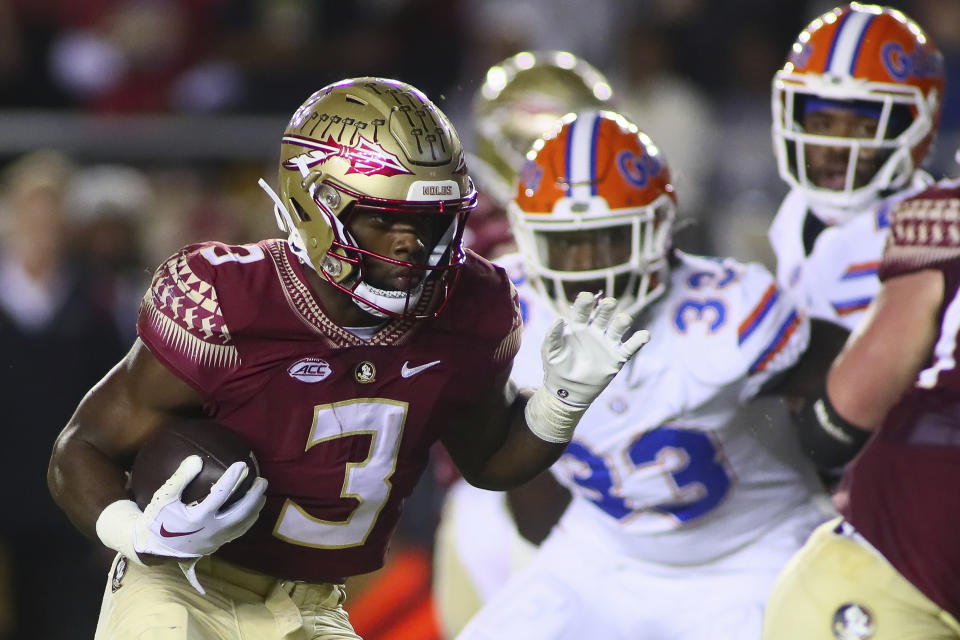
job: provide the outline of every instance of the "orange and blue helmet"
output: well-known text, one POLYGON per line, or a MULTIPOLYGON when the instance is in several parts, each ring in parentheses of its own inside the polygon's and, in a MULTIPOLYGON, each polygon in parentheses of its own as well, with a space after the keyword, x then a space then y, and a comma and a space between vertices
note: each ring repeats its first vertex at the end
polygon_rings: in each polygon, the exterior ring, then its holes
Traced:
POLYGON ((772 96, 773 138, 780 174, 792 187, 803 190, 812 203, 852 210, 871 206, 888 193, 909 184, 912 174, 928 152, 938 128, 944 85, 944 65, 942 55, 921 28, 902 12, 878 5, 852 3, 829 10, 809 24, 798 36, 783 67, 774 76, 772 96), (859 137, 845 137, 805 132, 802 122, 805 113, 822 106, 846 108, 877 119, 877 129, 859 137), (846 149, 846 173, 842 188, 819 187, 810 179, 807 155, 811 146, 846 149), (878 166, 869 179, 857 178, 857 163, 870 154, 879 156, 872 161, 878 166))
POLYGON ((670 235, 676 209, 676 200, 667 163, 658 146, 632 122, 618 113, 596 110, 566 115, 553 129, 535 142, 520 173, 514 198, 507 208, 520 251, 524 256, 530 277, 547 296, 559 314, 566 314, 578 290, 591 290, 618 297, 621 310, 633 314, 664 293, 667 284, 670 235), (576 253, 586 244, 585 260, 577 263, 576 253))

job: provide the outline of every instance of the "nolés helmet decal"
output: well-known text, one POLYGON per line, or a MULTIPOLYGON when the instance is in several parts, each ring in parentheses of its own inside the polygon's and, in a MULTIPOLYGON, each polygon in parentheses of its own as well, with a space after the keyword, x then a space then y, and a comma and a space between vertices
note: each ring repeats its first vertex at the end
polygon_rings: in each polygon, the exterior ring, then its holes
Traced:
POLYGON ((422 92, 405 83, 389 79, 366 77, 337 82, 314 93, 296 110, 282 137, 278 195, 261 179, 260 184, 273 199, 278 223, 296 256, 336 288, 350 295, 361 308, 378 317, 431 318, 440 312, 451 294, 465 256, 461 241, 467 214, 476 206, 476 191, 467 172, 460 140, 450 121, 422 92), (349 231, 351 216, 371 210, 389 215, 428 217, 436 228, 436 239, 425 265, 393 259, 361 247, 349 231), (423 274, 411 290, 398 291, 379 289, 364 280, 364 263, 379 260, 423 274))
POLYGON ((913 172, 929 150, 938 126, 944 89, 944 65, 941 53, 919 26, 898 10, 872 5, 853 3, 835 8, 814 20, 797 38, 783 67, 775 76, 772 89, 773 141, 781 177, 793 187, 804 190, 811 203, 840 211, 834 217, 841 222, 876 202, 889 192, 908 185, 913 172), (857 116, 866 116, 870 126, 841 132, 805 130, 804 119, 810 113, 829 108, 845 110, 857 116), (832 178, 817 182, 816 169, 810 166, 811 149, 833 149, 832 178))
POLYGON ((652 140, 622 115, 607 111, 590 111, 568 115, 558 122, 555 129, 533 144, 520 175, 514 200, 508 204, 508 214, 531 280, 543 291, 559 314, 566 315, 578 290, 599 291, 618 298, 621 310, 634 314, 665 292, 669 270, 668 255, 672 225, 676 209, 675 196, 666 159, 652 140))

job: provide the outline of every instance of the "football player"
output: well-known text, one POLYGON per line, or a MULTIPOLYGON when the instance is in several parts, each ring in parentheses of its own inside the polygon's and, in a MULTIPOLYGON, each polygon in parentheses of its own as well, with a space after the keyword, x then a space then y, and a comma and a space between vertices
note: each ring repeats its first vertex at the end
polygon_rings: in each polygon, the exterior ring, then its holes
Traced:
POLYGON ((956 543, 960 520, 960 495, 954 482, 960 469, 960 379, 956 367, 960 337, 960 181, 942 183, 914 198, 899 204, 892 213, 890 235, 879 271, 882 286, 865 321, 829 370, 825 393, 801 414, 801 421, 859 440, 876 432, 847 469, 841 481, 845 496, 841 517, 820 526, 779 577, 768 604, 763 637, 770 640, 851 640, 960 639, 960 548, 956 543))
POLYGON ((817 18, 799 34, 782 69, 776 73, 772 83, 773 139, 780 175, 791 187, 768 232, 777 260, 777 278, 781 286, 793 294, 811 317, 824 319, 853 329, 878 289, 877 269, 889 224, 888 215, 892 204, 924 189, 933 179, 918 167, 929 150, 937 130, 945 85, 942 55, 917 24, 897 10, 873 5, 853 3, 835 8, 817 18))
POLYGON ((80 529, 118 552, 105 593, 97 638, 124 639, 159 634, 169 638, 357 637, 342 607, 344 578, 379 568, 403 504, 426 465, 430 445, 441 440, 465 479, 491 490, 512 487, 544 469, 561 454, 585 408, 648 338, 646 331, 625 333, 632 321, 612 300, 579 295, 572 313, 544 336, 545 378, 538 390, 518 392, 508 377, 522 327, 516 294, 503 270, 462 249, 460 234, 476 196, 457 134, 445 115, 422 93, 402 81, 360 77, 332 84, 311 95, 294 114, 282 137, 278 195, 262 183, 274 199, 275 214, 288 239, 233 246, 211 241, 185 247, 160 266, 142 303, 134 348, 84 399, 54 445, 48 477, 53 496, 80 529), (263 474, 237 503, 221 508, 249 469, 242 463, 229 467, 201 503, 185 505, 178 496, 200 469, 200 457, 188 456, 143 511, 126 496, 123 472, 140 445, 170 415, 201 413, 237 431, 253 444, 263 474))
MULTIPOLYGON (((927 187, 933 179, 917 167, 929 150, 937 130, 944 87, 943 59, 937 48, 918 25, 896 9, 853 3, 835 8, 814 20, 798 37, 785 64, 773 79, 773 140, 781 176, 792 187, 771 225, 769 237, 777 258, 777 280, 813 318, 821 319, 844 331, 855 328, 879 287, 877 270, 888 229, 891 206, 927 187)), ((829 432, 805 429, 800 431, 803 447, 823 471, 832 488, 844 463, 853 457, 864 439, 838 438, 829 432)))
MULTIPOLYGON (((467 155, 472 177, 477 180, 480 202, 468 221, 465 243, 492 261, 516 248, 506 215, 506 207, 512 196, 512 187, 529 146, 565 113, 585 109, 608 109, 613 97, 611 87, 603 75, 585 60, 563 51, 521 52, 492 66, 471 101, 477 152, 467 155)), ((484 491, 459 478, 451 483, 445 496, 434 548, 433 596, 446 637, 454 637, 486 601, 533 556, 534 546, 517 531, 515 521, 508 511, 504 492, 484 491)), ((441 455, 437 463, 446 468, 446 462, 441 455)), ((524 514, 534 515, 528 507, 524 514)))
POLYGON ((556 317, 563 317, 579 289, 617 295, 622 309, 656 331, 642 358, 620 372, 586 413, 571 444, 550 471, 572 494, 571 502, 526 569, 515 575, 464 629, 461 639, 657 638, 722 639, 760 636, 764 600, 778 572, 814 527, 828 517, 819 509, 809 464, 797 447, 779 442, 792 434, 740 419, 739 408, 778 375, 794 368, 808 342, 809 320, 762 265, 685 254, 670 247, 676 197, 663 151, 624 116, 603 110, 567 115, 550 134, 534 143, 508 210, 521 253, 503 264, 518 282, 526 334, 511 375, 518 384, 531 384, 542 372, 535 346, 556 317))

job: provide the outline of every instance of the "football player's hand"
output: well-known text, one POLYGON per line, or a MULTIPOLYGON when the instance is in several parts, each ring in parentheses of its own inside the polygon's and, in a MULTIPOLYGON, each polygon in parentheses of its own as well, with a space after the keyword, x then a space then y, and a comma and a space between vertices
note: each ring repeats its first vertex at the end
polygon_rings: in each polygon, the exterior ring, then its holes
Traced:
POLYGON ((616 299, 608 297, 597 302, 592 294, 581 291, 574 301, 569 319, 558 318, 550 328, 541 348, 544 370, 544 382, 528 403, 526 411, 527 423, 533 432, 543 439, 552 442, 568 442, 572 436, 573 429, 582 414, 610 382, 625 364, 651 337, 647 330, 638 330, 624 340, 624 335, 633 323, 633 319, 626 313, 614 313, 617 303, 616 299))
POLYGON ((631 357, 650 339, 650 333, 645 330, 638 330, 623 342, 623 337, 634 321, 627 313, 614 313, 617 303, 616 298, 608 297, 595 302, 595 296, 586 292, 579 292, 573 304, 570 319, 557 318, 550 328, 541 349, 545 375, 544 386, 563 403, 576 407, 586 407, 598 396, 631 357))
POLYGON ((228 507, 220 509, 249 472, 245 462, 236 462, 227 468, 204 499, 188 506, 180 500, 185 487, 201 472, 202 464, 200 457, 194 455, 186 458, 166 482, 157 490, 148 506, 142 512, 133 501, 123 500, 112 503, 101 514, 97 522, 97 533, 104 544, 124 554, 131 560, 142 564, 141 554, 183 559, 196 559, 213 552, 226 543, 242 535, 252 526, 265 502, 267 482, 264 478, 257 478, 241 498, 228 507))
POLYGON ((156 492, 137 522, 134 545, 137 552, 182 558, 207 555, 246 532, 256 520, 265 502, 266 479, 257 478, 243 497, 225 509, 221 509, 248 473, 248 466, 243 462, 235 462, 227 468, 210 490, 209 495, 197 503, 188 505, 181 501, 182 494, 187 485, 200 473, 202 462, 199 456, 186 457, 175 472, 156 492))

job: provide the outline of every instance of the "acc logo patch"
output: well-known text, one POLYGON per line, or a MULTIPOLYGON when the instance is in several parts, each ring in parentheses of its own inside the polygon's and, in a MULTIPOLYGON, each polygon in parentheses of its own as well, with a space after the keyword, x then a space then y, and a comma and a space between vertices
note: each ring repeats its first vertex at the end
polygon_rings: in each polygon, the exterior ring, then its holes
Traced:
POLYGON ((287 370, 288 374, 292 377, 303 382, 310 383, 315 383, 326 379, 332 372, 330 365, 323 359, 312 357, 308 357, 300 360, 292 364, 287 370))
POLYGON ((834 614, 832 622, 832 630, 835 637, 839 640, 866 640, 874 636, 875 632, 872 615, 868 609, 857 603, 847 603, 838 608, 834 614))
POLYGON ((354 371, 354 376, 356 381, 363 384, 374 382, 376 374, 376 369, 372 362, 366 361, 361 361, 356 367, 354 371))
POLYGON ((127 558, 124 556, 120 556, 114 569, 111 579, 111 592, 115 593, 122 585, 122 580, 126 572, 127 562, 127 558))

